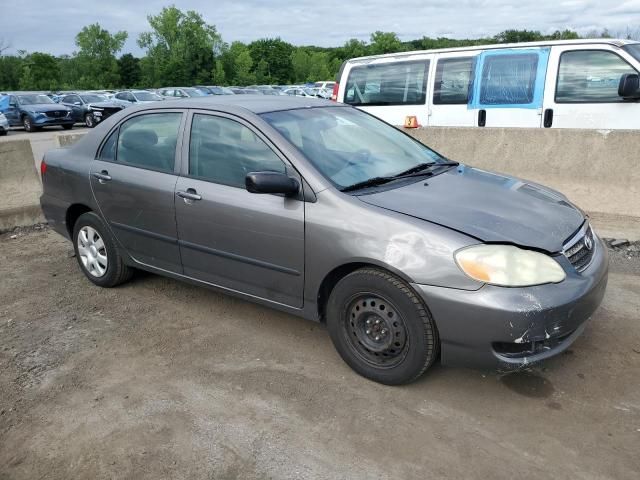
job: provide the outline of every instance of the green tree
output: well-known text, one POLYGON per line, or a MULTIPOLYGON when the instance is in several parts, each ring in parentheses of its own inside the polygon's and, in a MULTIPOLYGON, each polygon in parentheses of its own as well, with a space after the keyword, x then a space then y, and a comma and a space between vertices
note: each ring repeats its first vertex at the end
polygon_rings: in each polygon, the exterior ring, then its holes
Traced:
POLYGON ((120 77, 120 85, 126 88, 130 88, 136 86, 140 83, 141 75, 140 59, 135 57, 132 54, 128 53, 121 56, 118 60, 118 66, 120 77))
POLYGON ((77 83, 77 87, 90 89, 95 88, 110 88, 118 86, 120 82, 116 54, 121 51, 128 36, 127 32, 121 31, 112 34, 97 23, 84 27, 76 36, 75 44, 79 49, 76 56, 81 75, 77 83))
POLYGON ((350 39, 345 43, 343 47, 339 48, 340 52, 340 57, 344 59, 349 59, 368 55, 369 53, 368 48, 365 42, 355 39, 350 39))
POLYGON ((218 85, 226 85, 227 80, 223 62, 220 58, 215 61, 214 68, 212 74, 212 78, 213 84, 218 85))
POLYGON ((371 43, 369 47, 369 54, 380 54, 400 52, 406 50, 405 46, 401 42, 396 34, 392 32, 387 32, 377 31, 371 35, 371 43))
POLYGON ((60 71, 56 57, 46 53, 38 52, 34 52, 24 57, 22 64, 22 70, 19 82, 19 88, 23 90, 54 90, 59 88, 60 84, 60 71))
POLYGON ((11 55, 13 56, 0 56, 0 90, 10 91, 11 90, 16 90, 20 88, 20 81, 22 74, 22 69, 23 59, 20 57, 11 55))
POLYGON ((310 56, 305 49, 301 48, 295 48, 291 56, 292 72, 292 81, 296 83, 303 82, 309 77, 309 73, 311 68, 311 60, 310 56))
POLYGON ((580 37, 577 32, 570 30, 566 29, 563 31, 556 31, 551 35, 549 37, 550 40, 564 40, 579 39, 580 37))
POLYGON ((270 81, 278 83, 286 83, 290 81, 292 69, 291 57, 294 47, 290 44, 278 38, 273 39, 262 39, 252 42, 248 46, 255 69, 254 73, 259 74, 270 81), (264 68, 264 72, 258 72, 257 68, 264 68), (261 61, 264 61, 264 65, 261 65, 261 61))
POLYGON ((328 65, 328 54, 321 52, 314 52, 310 58, 310 62, 311 66, 308 77, 307 76, 307 81, 319 81, 328 80, 330 76, 328 65))
POLYGON ((239 52, 234 61, 234 73, 235 71, 234 83, 243 86, 249 85, 255 83, 256 79, 255 75, 252 71, 253 61, 248 49, 245 47, 244 51, 239 52))
POLYGON ((516 43, 525 42, 540 41, 546 39, 539 31, 521 30, 509 29, 511 30, 506 30, 496 35, 493 39, 497 43, 516 43))
POLYGON ((158 15, 151 15, 147 17, 152 30, 139 35, 138 46, 147 50, 147 59, 142 64, 144 83, 154 86, 159 86, 163 84, 185 84, 204 83, 210 80, 214 64, 214 53, 220 50, 222 42, 221 38, 214 25, 207 24, 199 13, 189 9, 186 13, 173 6, 163 8, 158 15))

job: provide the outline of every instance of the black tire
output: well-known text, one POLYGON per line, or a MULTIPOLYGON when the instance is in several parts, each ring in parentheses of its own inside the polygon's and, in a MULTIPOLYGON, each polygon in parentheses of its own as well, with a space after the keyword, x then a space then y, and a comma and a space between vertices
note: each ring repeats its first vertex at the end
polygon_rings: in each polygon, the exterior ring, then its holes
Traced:
POLYGON ((0 128, 0 136, 4 136, 8 135, 8 131, 3 129, 4 128, 0 128))
POLYGON ((114 287, 129 280, 133 274, 133 270, 125 264, 119 252, 114 239, 102 220, 99 216, 92 212, 88 212, 80 216, 74 225, 72 238, 77 261, 82 271, 89 280, 96 285, 107 288, 114 287), (86 227, 94 230, 102 240, 104 245, 104 249, 99 251, 107 258, 105 271, 102 275, 98 276, 92 273, 84 262, 86 258, 80 250, 79 242, 78 238, 82 230, 86 227))
POLYGON ((23 126, 25 131, 28 132, 33 132, 35 131, 35 127, 33 125, 32 121, 28 115, 25 115, 22 120, 23 126))
POLYGON ((327 327, 335 347, 345 362, 357 373, 374 381, 389 385, 408 384, 420 377, 438 356, 440 344, 436 326, 428 310, 421 300, 405 282, 393 275, 375 268, 362 268, 342 278, 333 289, 327 304, 327 327))
POLYGON ((95 120, 92 113, 88 113, 84 115, 84 120, 86 127, 90 128, 94 128, 95 126, 95 120))
POLYGON ((66 130, 70 130, 72 129, 74 125, 72 124, 66 124, 61 126, 64 128, 62 129, 66 130))

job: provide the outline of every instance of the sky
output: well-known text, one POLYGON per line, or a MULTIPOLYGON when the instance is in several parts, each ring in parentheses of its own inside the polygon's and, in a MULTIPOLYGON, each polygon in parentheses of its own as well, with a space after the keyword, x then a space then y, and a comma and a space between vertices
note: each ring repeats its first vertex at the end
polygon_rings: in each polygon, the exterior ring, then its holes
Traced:
MULTIPOLYGON (((396 32, 403 41, 424 37, 475 38, 494 35, 509 28, 536 30, 547 33, 568 28, 583 34, 606 28, 615 33, 624 33, 628 28, 637 33, 640 29, 640 0, 465 0, 445 1, 343 0, 174 0, 174 4, 182 10, 194 9, 209 23, 215 25, 225 42, 239 41, 248 42, 259 38, 278 37, 295 45, 339 46, 351 38, 368 41, 371 33, 377 30, 396 32)), ((171 4, 171 0, 66 0, 59 2, 48 0, 0 0, 0 40, 12 47, 4 53, 14 53, 18 50, 49 52, 56 55, 74 53, 74 37, 82 27, 97 22, 110 31, 126 30, 130 35, 122 53, 144 54, 135 43, 139 34, 148 29, 147 15, 158 13, 162 7, 171 4)))

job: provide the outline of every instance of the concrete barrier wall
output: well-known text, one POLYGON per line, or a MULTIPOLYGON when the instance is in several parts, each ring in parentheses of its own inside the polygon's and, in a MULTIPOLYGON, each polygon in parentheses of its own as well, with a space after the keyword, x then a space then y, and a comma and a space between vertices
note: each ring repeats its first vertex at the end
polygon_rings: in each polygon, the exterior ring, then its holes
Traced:
POLYGON ((406 131, 424 143, 450 158, 479 168, 508 174, 549 186, 565 194, 573 202, 590 213, 640 217, 640 131, 608 131, 553 129, 464 128, 442 127, 429 127, 406 131))
POLYGON ((39 175, 35 168, 33 154, 29 139, 0 142, 0 231, 8 230, 16 226, 30 225, 44 221, 40 208, 39 199, 42 189, 39 175))

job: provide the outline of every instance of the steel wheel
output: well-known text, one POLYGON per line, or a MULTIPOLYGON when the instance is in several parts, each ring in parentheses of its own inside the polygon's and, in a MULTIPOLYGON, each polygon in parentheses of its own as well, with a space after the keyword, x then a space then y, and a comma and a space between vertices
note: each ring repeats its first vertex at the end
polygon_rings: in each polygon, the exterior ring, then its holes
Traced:
POLYGON ((107 252, 104 241, 98 232, 92 226, 83 226, 78 234, 77 241, 78 254, 85 270, 93 277, 99 278, 105 275, 108 267, 108 259, 107 252))
POLYGON ((378 295, 369 293, 354 296, 350 302, 343 323, 351 349, 362 359, 373 366, 380 368, 391 368, 402 362, 408 352, 409 344, 405 322, 398 310, 390 301, 378 295))

